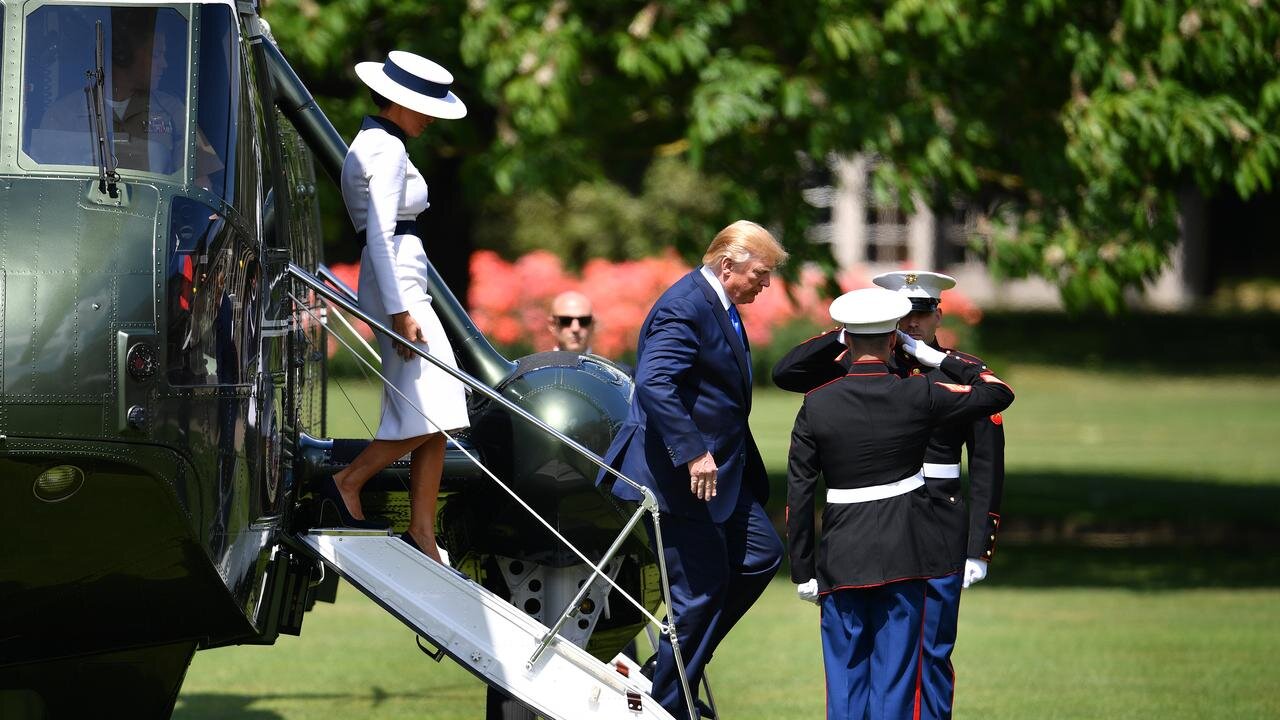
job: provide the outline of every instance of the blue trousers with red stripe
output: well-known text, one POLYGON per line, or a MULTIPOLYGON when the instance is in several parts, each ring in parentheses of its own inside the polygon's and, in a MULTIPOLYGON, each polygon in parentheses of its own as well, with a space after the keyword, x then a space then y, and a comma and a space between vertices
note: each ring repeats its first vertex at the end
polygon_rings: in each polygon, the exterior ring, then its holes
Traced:
POLYGON ((951 655, 956 643, 958 624, 958 617, 963 578, 961 572, 928 580, 923 635, 922 703, 923 707, 922 717, 950 720, 952 713, 955 681, 951 655))
POLYGON ((913 720, 920 717, 921 643, 925 609, 926 580, 906 580, 875 587, 840 590, 829 593, 821 599, 821 627, 826 683, 828 720, 913 720))

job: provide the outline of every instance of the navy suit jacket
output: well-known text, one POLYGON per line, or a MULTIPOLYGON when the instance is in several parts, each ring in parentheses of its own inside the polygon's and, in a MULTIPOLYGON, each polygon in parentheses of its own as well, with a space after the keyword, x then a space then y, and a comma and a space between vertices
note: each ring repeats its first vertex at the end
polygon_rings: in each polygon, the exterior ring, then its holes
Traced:
MULTIPOLYGON (((748 341, 740 341, 718 296, 697 268, 672 285, 655 303, 640 330, 635 375, 635 394, 627 418, 604 457, 610 466, 655 492, 662 511, 691 519, 723 522, 732 513, 744 485, 763 506, 769 494, 767 474, 748 425, 751 396, 748 341), (707 502, 692 494, 687 463, 710 451, 718 468, 716 496, 707 502)), ((615 481, 612 492, 621 499, 639 501, 639 492, 622 481, 615 481)))

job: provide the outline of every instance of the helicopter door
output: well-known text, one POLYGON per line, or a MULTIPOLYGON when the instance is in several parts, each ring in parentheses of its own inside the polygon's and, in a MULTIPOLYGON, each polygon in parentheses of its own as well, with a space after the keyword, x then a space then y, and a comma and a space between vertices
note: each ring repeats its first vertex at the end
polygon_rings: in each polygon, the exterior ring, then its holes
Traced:
POLYGON ((576 720, 596 718, 671 720, 671 716, 645 693, 643 687, 615 667, 602 662, 558 634, 538 660, 528 665, 549 628, 451 568, 433 561, 397 537, 368 531, 329 529, 312 531, 296 539, 332 569, 436 647, 489 685, 504 692, 550 720, 576 720))

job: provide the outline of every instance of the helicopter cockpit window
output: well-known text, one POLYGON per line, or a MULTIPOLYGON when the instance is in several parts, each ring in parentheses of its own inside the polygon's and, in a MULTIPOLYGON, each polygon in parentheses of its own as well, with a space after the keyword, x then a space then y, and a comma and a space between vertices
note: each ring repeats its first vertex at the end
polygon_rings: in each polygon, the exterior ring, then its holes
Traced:
MULTIPOLYGON (((108 148, 116 169, 176 176, 184 170, 188 153, 188 98, 190 20, 179 8, 159 6, 40 5, 26 15, 21 148, 37 164, 101 167, 100 147, 108 148)), ((211 176, 225 169, 221 157, 202 131, 198 131, 192 178, 210 188, 211 176)))

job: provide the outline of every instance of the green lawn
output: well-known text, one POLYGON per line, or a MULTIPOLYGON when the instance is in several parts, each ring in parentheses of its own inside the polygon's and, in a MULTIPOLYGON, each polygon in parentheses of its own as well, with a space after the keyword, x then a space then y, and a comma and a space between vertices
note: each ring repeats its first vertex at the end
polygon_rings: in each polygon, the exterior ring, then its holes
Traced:
MULTIPOLYGON (((1232 376, 1151 376, 1081 371, 1045 366, 1021 366, 1007 370, 995 368, 1017 393, 1014 405, 1004 413, 1008 471, 1126 474, 1229 484, 1276 484, 1280 474, 1280 380, 1232 376)), ((767 463, 784 471, 789 429, 800 403, 800 395, 776 391, 758 391, 753 404, 752 426, 767 463)))
MULTIPOLYGON (((1259 718, 1280 716, 1280 681, 1273 670, 1272 648, 1280 646, 1280 555, 1273 544, 1280 535, 1280 455, 1274 439, 1280 436, 1280 380, 1269 378, 1176 377, 1093 373, 1043 367, 1021 367, 1002 372, 1019 397, 1006 416, 1008 463, 1005 515, 1012 527, 1082 527, 1113 531, 1110 542, 1061 545, 1031 540, 1002 543, 990 579, 966 594, 957 654, 957 719, 1259 718), (1155 542, 1132 544, 1126 531, 1135 527, 1154 533, 1155 542), (1191 532, 1196 544, 1180 541, 1191 532)), ((414 647, 413 635, 346 585, 334 605, 319 604, 306 621, 302 638, 282 637, 275 647, 231 647, 196 654, 175 718, 482 718, 483 685, 451 663, 433 664, 414 647)), ((779 579, 725 642, 709 670, 725 718, 821 718, 823 706, 816 609, 794 599, 792 585, 779 579)), ((779 392, 757 393, 752 424, 776 483, 785 471, 787 434, 800 398, 779 392)), ((363 432, 340 392, 330 394, 331 429, 335 434, 363 432)), ((377 393, 343 381, 370 424, 376 422, 377 393)))

